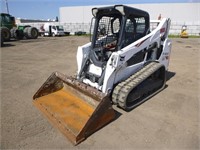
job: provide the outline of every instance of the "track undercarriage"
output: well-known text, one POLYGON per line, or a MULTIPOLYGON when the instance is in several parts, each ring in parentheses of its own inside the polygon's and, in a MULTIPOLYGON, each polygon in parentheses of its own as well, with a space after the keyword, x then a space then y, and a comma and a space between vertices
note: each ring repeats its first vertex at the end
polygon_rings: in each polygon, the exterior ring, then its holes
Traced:
POLYGON ((152 62, 145 66, 136 73, 124 81, 118 84, 114 89, 112 95, 112 102, 125 110, 129 110, 132 109, 143 102, 164 88, 165 84, 165 70, 164 66, 159 63, 155 62, 152 62))

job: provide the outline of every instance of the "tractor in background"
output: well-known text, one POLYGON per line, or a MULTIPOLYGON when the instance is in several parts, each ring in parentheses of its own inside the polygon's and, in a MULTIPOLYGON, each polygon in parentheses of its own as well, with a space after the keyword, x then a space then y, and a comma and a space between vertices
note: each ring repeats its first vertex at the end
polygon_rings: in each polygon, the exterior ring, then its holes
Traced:
POLYGON ((11 38, 17 39, 19 40, 24 38, 24 37, 28 39, 37 39, 37 38, 39 34, 37 28, 29 26, 30 25, 24 26, 17 26, 15 22, 15 17, 11 16, 10 14, 4 13, 0 13, 0 27, 1 39, 1 43, 2 45, 3 41, 10 41, 11 38))

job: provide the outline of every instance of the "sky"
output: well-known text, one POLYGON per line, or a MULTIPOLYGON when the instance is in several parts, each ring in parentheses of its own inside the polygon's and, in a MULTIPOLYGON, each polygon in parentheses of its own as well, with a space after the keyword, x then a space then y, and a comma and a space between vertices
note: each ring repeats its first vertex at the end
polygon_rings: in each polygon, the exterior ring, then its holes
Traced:
MULTIPOLYGON (((8 5, 9 11, 10 14, 17 18, 36 19, 55 19, 57 15, 59 18, 59 9, 60 7, 79 6, 98 5, 105 5, 124 4, 134 4, 159 3, 185 3, 196 2, 200 2, 200 0, 7 0, 8 1, 8 5)), ((1 0, 1 5, 0 12, 7 12, 6 7, 5 0, 1 0)))

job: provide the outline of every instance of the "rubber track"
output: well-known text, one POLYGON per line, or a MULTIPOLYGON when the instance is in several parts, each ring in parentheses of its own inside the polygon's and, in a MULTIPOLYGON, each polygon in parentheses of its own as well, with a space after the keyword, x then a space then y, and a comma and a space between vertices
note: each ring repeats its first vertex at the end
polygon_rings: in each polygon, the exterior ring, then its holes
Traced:
MULTIPOLYGON (((113 103, 117 105, 125 110, 127 110, 131 109, 137 105, 140 105, 138 104, 134 105, 134 106, 127 108, 126 105, 126 100, 130 92, 143 81, 148 78, 152 74, 160 68, 162 67, 162 64, 161 64, 157 62, 152 62, 142 68, 134 74, 124 81, 123 81, 116 86, 113 91, 112 95, 112 99, 113 103)), ((153 94, 152 92, 151 96, 153 94)))

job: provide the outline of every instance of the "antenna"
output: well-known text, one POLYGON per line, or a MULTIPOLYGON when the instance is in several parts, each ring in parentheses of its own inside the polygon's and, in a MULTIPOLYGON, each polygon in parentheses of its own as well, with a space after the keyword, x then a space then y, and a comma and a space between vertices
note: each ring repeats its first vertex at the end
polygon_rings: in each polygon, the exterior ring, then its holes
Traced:
POLYGON ((8 2, 9 1, 5 0, 7 13, 9 14, 8 2))

